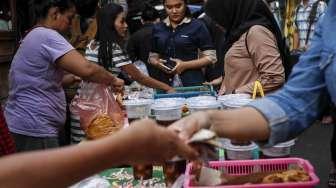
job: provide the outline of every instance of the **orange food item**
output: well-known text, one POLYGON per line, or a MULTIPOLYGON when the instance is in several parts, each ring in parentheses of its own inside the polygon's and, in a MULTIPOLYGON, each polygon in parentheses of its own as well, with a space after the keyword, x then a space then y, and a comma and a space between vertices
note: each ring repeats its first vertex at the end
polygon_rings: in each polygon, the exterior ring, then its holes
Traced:
POLYGON ((188 105, 184 105, 182 108, 182 113, 188 113, 189 111, 188 107, 186 106, 188 105))
POLYGON ((120 106, 122 107, 123 105, 123 95, 120 93, 119 92, 116 96, 116 101, 119 105, 120 106))
POLYGON ((288 170, 281 173, 277 173, 271 174, 263 178, 262 184, 263 183, 273 183, 292 182, 305 182, 310 180, 310 178, 307 172, 306 172, 302 169, 291 169, 293 170, 288 170))
POLYGON ((105 114, 101 115, 98 115, 91 123, 86 130, 86 134, 89 139, 98 139, 108 135, 110 135, 116 132, 122 128, 122 124, 115 121, 109 116, 105 114))

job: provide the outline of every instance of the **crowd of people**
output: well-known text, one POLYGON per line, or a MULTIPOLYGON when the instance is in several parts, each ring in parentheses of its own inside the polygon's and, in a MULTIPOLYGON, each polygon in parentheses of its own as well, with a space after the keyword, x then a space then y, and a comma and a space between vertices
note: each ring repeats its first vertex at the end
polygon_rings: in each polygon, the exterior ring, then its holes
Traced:
MULTIPOLYGON (((189 9, 187 0, 163 0, 166 18, 160 20, 160 16, 157 10, 148 4, 143 8, 141 20, 143 27, 132 34, 128 33, 127 14, 127 3, 105 2, 94 0, 89 0, 79 4, 70 0, 31 0, 29 4, 33 22, 31 29, 24 36, 13 59, 9 73, 10 89, 4 110, 0 109, 0 155, 12 154, 16 152, 28 152, 6 156, 0 159, 0 187, 62 187, 70 185, 83 178, 107 168, 124 164, 134 164, 159 163, 178 155, 190 159, 198 158, 198 152, 186 142, 200 128, 212 129, 219 136, 243 141, 253 140, 258 142, 260 146, 266 147, 295 138, 303 132, 324 114, 328 101, 336 102, 336 89, 333 74, 336 70, 336 64, 334 58, 336 43, 333 31, 335 26, 336 2, 331 0, 326 11, 326 3, 319 0, 303 0, 296 10, 295 25, 298 31, 295 35, 295 48, 304 51, 298 63, 291 69, 290 56, 286 42, 278 23, 265 0, 206 0, 201 10, 193 15, 189 9), (71 101, 71 96, 65 96, 63 87, 76 84, 83 80, 111 86, 115 92, 122 92, 124 84, 134 81, 151 88, 163 90, 169 93, 175 92, 174 87, 196 86, 206 84, 217 86, 219 95, 234 94, 252 94, 255 81, 260 81, 267 96, 240 109, 199 112, 188 116, 176 122, 167 128, 158 127, 155 121, 143 120, 135 122, 129 127, 112 136, 80 145, 60 147, 60 133, 63 129, 67 118, 67 102, 71 101), (144 64, 148 71, 148 75, 137 68, 135 62, 144 64), (29 174, 21 181, 14 181, 23 172, 29 174), (41 171, 28 173, 32 169, 41 169, 41 171)), ((329 186, 336 186, 336 163, 333 163, 329 186)), ((336 162, 335 150, 331 149, 334 162, 336 162)), ((334 138, 332 147, 336 147, 334 138)))

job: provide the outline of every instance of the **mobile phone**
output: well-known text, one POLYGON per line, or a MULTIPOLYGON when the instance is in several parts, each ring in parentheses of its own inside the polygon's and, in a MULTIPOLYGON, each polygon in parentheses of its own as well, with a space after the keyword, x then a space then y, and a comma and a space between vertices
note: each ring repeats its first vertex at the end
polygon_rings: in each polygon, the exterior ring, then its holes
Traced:
POLYGON ((166 61, 165 65, 171 69, 174 69, 176 65, 176 62, 171 60, 169 57, 166 61))
POLYGON ((163 66, 167 71, 171 71, 173 70, 169 67, 165 65, 167 64, 161 64, 162 68, 163 66))

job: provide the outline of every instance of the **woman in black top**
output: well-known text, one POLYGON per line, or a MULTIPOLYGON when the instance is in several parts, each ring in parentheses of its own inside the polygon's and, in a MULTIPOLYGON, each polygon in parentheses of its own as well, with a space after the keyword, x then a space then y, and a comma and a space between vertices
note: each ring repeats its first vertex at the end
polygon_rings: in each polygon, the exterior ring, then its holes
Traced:
POLYGON ((205 25, 200 21, 192 18, 189 10, 187 6, 186 0, 164 0, 164 6, 168 17, 160 23, 154 26, 152 36, 152 49, 149 58, 149 62, 154 66, 161 70, 162 74, 157 79, 173 86, 189 86, 202 85, 205 80, 202 68, 208 65, 216 62, 216 53, 214 49, 210 35, 205 25))

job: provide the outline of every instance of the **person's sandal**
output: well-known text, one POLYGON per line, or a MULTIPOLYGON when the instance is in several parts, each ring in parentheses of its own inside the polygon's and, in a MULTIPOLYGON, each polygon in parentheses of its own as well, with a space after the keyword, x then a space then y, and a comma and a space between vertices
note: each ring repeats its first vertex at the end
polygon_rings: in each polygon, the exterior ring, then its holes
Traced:
POLYGON ((329 174, 328 185, 329 188, 336 188, 336 169, 332 170, 329 174))

